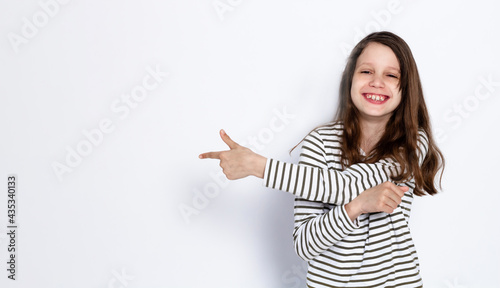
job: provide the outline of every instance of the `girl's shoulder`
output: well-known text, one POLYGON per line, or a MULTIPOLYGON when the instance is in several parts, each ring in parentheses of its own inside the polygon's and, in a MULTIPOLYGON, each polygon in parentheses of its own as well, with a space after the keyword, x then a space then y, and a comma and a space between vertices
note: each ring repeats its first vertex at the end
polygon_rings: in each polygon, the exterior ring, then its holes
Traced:
POLYGON ((342 141, 343 127, 342 123, 337 121, 338 122, 332 122, 328 123, 318 126, 311 131, 303 140, 304 141, 314 144, 318 147, 338 146, 342 141))
POLYGON ((317 127, 311 132, 317 134, 323 137, 333 136, 334 137, 338 137, 342 136, 344 127, 341 121, 337 121, 328 123, 325 124, 317 127))
MULTIPOLYGON (((303 140, 303 150, 305 147, 306 154, 311 152, 307 151, 313 151, 316 152, 310 155, 314 157, 318 155, 328 155, 328 157, 339 157, 340 153, 340 149, 342 141, 343 129, 344 128, 341 122, 335 121, 337 122, 331 122, 318 126, 311 131, 303 140)), ((338 160, 331 160, 335 162, 341 161, 337 159, 338 160)))

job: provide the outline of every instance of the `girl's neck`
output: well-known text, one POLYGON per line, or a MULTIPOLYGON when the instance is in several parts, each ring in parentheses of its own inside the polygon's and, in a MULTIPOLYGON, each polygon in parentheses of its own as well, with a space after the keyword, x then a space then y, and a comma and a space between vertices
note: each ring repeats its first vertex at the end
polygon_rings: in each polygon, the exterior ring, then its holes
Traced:
POLYGON ((360 145, 361 149, 368 155, 378 142, 384 133, 387 121, 369 121, 361 120, 360 123, 361 132, 360 145))

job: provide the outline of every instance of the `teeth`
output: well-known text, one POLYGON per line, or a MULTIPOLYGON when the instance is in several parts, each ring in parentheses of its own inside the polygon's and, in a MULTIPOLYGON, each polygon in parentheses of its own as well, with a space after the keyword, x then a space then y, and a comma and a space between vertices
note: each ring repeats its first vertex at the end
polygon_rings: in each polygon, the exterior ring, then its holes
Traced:
POLYGON ((384 101, 386 97, 384 96, 376 95, 368 94, 365 96, 369 99, 371 99, 377 101, 384 101))

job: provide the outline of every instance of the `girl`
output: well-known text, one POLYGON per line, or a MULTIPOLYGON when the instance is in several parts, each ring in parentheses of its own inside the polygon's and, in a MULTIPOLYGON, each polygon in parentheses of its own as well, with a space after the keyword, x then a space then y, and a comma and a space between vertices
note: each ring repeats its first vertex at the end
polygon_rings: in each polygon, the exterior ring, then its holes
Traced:
POLYGON ((298 255, 309 263, 307 279, 308 287, 422 287, 418 259, 408 225, 413 195, 437 194, 434 179, 439 170, 444 166, 444 158, 434 142, 417 68, 410 49, 404 40, 391 32, 376 32, 367 36, 356 45, 350 55, 340 83, 340 99, 335 121, 315 129, 304 138, 298 165, 265 158, 236 143, 221 129, 221 138, 230 147, 229 151, 201 153, 200 158, 220 159, 220 165, 228 179, 237 179, 252 175, 263 178, 265 186, 289 192, 296 195, 294 214, 295 221, 293 234, 295 249, 298 255))

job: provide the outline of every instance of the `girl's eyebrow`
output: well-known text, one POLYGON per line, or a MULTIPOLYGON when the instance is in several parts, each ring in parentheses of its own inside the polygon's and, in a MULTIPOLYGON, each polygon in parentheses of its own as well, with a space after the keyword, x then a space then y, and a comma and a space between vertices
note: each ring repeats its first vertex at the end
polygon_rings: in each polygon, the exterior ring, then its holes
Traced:
MULTIPOLYGON (((374 66, 374 64, 370 62, 361 62, 363 63, 358 63, 360 64, 356 66, 358 67, 364 65, 374 66)), ((399 74, 400 73, 400 69, 392 66, 387 66, 387 68, 396 70, 399 74)))
POLYGON ((388 68, 395 70, 399 73, 400 73, 400 69, 396 68, 397 67, 388 66, 388 68))

